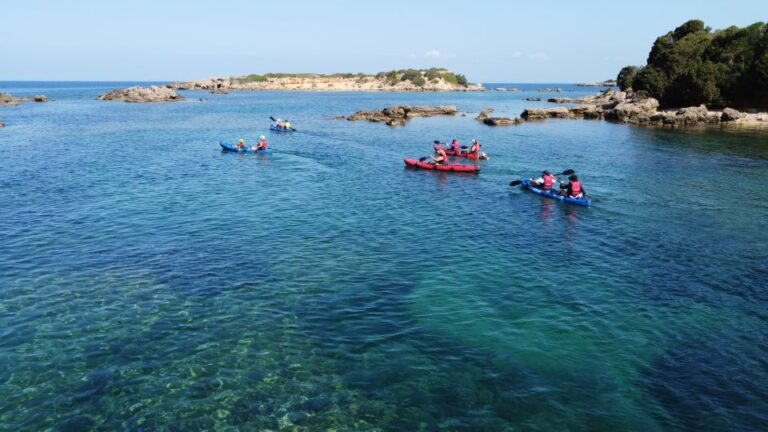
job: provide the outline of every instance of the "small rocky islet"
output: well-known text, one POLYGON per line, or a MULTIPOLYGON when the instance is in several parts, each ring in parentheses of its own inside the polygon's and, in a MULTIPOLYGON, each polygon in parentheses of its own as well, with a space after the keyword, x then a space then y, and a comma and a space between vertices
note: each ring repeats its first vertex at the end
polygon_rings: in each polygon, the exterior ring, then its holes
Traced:
MULTIPOLYGON (((21 103, 26 102, 36 102, 40 103, 49 101, 46 95, 37 95, 30 97, 15 97, 9 94, 4 93, 0 93, 0 106, 15 106, 21 103)), ((4 121, 0 119, 0 128, 4 127, 5 125, 4 121)))

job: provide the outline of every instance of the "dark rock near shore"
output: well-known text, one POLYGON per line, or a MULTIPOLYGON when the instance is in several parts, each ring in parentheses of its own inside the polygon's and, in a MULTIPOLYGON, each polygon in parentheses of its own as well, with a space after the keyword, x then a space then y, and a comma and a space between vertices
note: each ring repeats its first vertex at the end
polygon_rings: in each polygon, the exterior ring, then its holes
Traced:
POLYGON ((37 95, 33 97, 34 102, 47 102, 48 100, 46 96, 44 95, 37 95))
POLYGON ((431 107, 427 106, 416 106, 400 105, 386 108, 382 110, 364 111, 359 111, 347 117, 347 120, 352 121, 363 120, 373 122, 381 122, 391 126, 401 126, 405 125, 407 120, 414 117, 428 117, 442 115, 456 115, 458 111, 457 107, 452 105, 431 107))
POLYGON ((542 98, 530 97, 529 97, 524 100, 528 101, 542 101, 542 98))
POLYGON ((168 102, 186 100, 183 96, 178 95, 175 90, 171 88, 158 86, 144 87, 136 86, 124 89, 116 89, 109 93, 103 94, 97 97, 98 100, 116 101, 122 101, 134 103, 163 102, 168 102))
POLYGON ((541 88, 536 90, 539 92, 555 93, 559 93, 563 91, 561 88, 541 88))
POLYGON ((725 122, 734 121, 745 117, 747 115, 732 108, 725 108, 722 113, 721 117, 721 121, 725 122))
POLYGON ((0 128, 4 127, 4 123, 1 119, 0 122, 0 128))

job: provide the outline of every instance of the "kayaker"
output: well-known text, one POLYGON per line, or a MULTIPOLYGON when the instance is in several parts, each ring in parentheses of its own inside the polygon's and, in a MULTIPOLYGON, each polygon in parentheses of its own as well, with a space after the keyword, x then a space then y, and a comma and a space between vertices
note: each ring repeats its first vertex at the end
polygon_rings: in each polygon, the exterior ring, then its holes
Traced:
POLYGON ((441 147, 436 149, 437 156, 436 156, 432 158, 432 162, 437 165, 439 165, 444 164, 447 158, 447 154, 445 150, 441 147))
POLYGON ((581 185, 578 178, 575 174, 568 177, 569 183, 566 185, 561 185, 560 193, 561 195, 573 198, 583 198, 585 194, 585 189, 581 185))
POLYGON ((265 150, 268 148, 267 143, 266 137, 263 135, 261 135, 258 144, 256 147, 256 150, 265 150))
POLYGON ((555 182, 559 182, 559 180, 547 170, 543 170, 541 177, 534 179, 529 179, 534 187, 541 188, 541 189, 550 190, 555 182))
POLYGON ((286 120, 284 124, 284 128, 288 130, 292 129, 290 121, 288 120, 286 120))
POLYGON ((243 149, 241 148, 245 148, 245 143, 244 139, 240 138, 237 142, 236 144, 236 148, 243 149))
POLYGON ((452 148, 454 152, 459 153, 460 153, 460 144, 458 140, 454 138, 452 141, 452 148))
POLYGON ((282 119, 278 118, 275 122, 275 126, 277 129, 281 129, 284 128, 284 123, 282 119))
POLYGON ((481 146, 477 140, 478 139, 473 139, 472 142, 472 144, 468 152, 469 153, 479 153, 481 148, 481 146))

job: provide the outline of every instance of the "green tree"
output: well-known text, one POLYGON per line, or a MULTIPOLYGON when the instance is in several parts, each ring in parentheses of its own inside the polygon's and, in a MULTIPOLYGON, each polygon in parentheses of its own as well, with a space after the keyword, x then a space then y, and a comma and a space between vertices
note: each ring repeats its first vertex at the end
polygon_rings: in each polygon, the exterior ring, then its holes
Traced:
POLYGON ((616 78, 617 84, 621 90, 627 90, 632 88, 633 82, 637 73, 639 69, 638 67, 629 65, 622 68, 616 78))

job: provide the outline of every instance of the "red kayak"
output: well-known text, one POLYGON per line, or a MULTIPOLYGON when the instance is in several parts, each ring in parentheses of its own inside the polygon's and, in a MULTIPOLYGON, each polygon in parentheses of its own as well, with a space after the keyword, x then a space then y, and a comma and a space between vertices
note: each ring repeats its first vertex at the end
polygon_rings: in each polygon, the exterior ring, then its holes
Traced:
POLYGON ((474 165, 450 164, 436 164, 428 162, 424 162, 413 159, 404 159, 405 166, 428 170, 430 170, 460 172, 471 173, 479 173, 481 167, 474 165))
POLYGON ((463 157, 471 160, 488 159, 484 152, 476 153, 471 153, 464 151, 460 151, 458 152, 452 149, 448 149, 435 144, 434 148, 436 152, 440 147, 445 151, 448 156, 452 156, 463 157))

